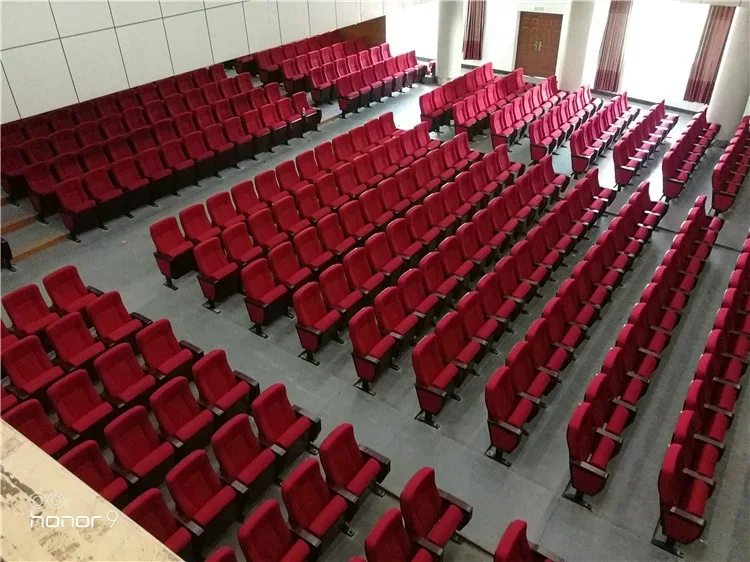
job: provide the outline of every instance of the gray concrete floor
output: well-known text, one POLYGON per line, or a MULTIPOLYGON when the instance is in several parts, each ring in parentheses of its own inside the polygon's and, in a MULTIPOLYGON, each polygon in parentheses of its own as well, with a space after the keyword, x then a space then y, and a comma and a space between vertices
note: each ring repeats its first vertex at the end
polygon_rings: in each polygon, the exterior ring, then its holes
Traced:
MULTIPOLYGON (((398 127, 412 127, 419 121, 418 96, 431 86, 423 85, 344 120, 336 119, 300 140, 222 174, 182 191, 183 198, 161 198, 158 208, 139 208, 134 219, 121 218, 111 222, 109 232, 95 231, 82 235, 82 244, 67 242, 21 262, 16 273, 1 272, 3 292, 40 280, 45 274, 68 263, 78 266, 85 283, 120 292, 128 309, 171 321, 177 335, 206 349, 225 348, 232 366, 254 376, 264 388, 277 381, 285 383, 292 400, 322 417, 322 438, 341 421, 353 422, 358 440, 392 458, 392 472, 383 484, 393 497, 370 497, 352 524, 357 533, 352 539, 341 534, 321 559, 340 562, 363 552, 363 541, 381 514, 398 503, 395 498, 417 469, 428 464, 436 469, 438 485, 474 505, 474 519, 462 532, 469 542, 447 547, 446 560, 488 560, 507 524, 516 517, 527 520, 529 538, 568 560, 665 560, 673 558, 649 543, 658 515, 657 476, 681 405, 750 222, 750 189, 744 188, 728 219, 647 395, 640 401, 637 419, 625 433, 623 450, 611 465, 608 486, 595 498, 590 512, 560 497, 568 480, 566 428, 570 416, 606 354, 698 195, 710 193, 710 171, 723 150, 713 146, 680 197, 671 203, 668 214, 592 331, 592 337, 576 351, 577 358, 564 372, 565 383, 549 396, 549 407, 533 421, 529 436, 509 459, 514 463, 509 469, 483 456, 489 443, 483 389, 491 373, 504 362, 507 351, 520 339, 559 285, 550 281, 514 327, 516 334, 502 336, 499 356, 488 355, 480 366, 481 377, 468 379, 461 391, 463 402, 451 402, 440 415, 438 431, 413 420, 418 410, 409 352, 399 360, 400 372, 388 371, 376 385, 376 397, 356 390, 350 343, 328 345, 319 355, 319 368, 297 359, 300 348, 293 321, 283 318, 268 328, 268 341, 248 333, 250 323, 240 294, 222 304, 220 316, 201 308, 203 299, 194 273, 176 281, 179 291, 166 290, 154 262, 148 227, 155 222, 298 154, 384 112, 393 110, 398 127)), ((685 548, 687 560, 748 560, 750 509, 750 434, 745 397, 741 399, 717 477, 719 483, 709 503, 704 539, 685 548)), ((652 196, 661 195, 660 158, 690 117, 682 114, 678 125, 641 178, 652 180, 652 196)), ((596 231, 554 276, 561 283, 597 237, 596 231)), ((602 186, 614 184, 611 152, 598 161, 602 186)), ((570 155, 565 147, 553 158, 556 171, 570 174, 570 155)), ((528 163, 528 139, 511 150, 511 159, 528 163)), ((632 185, 619 195, 609 210, 615 214, 633 191, 632 185)), ((236 546, 236 526, 229 529, 221 543, 236 546)), ((484 152, 490 149, 489 136, 477 139, 473 145, 484 152)), ((267 496, 279 499, 279 487, 272 487, 267 496)), ((453 135, 444 128, 443 140, 453 135)))

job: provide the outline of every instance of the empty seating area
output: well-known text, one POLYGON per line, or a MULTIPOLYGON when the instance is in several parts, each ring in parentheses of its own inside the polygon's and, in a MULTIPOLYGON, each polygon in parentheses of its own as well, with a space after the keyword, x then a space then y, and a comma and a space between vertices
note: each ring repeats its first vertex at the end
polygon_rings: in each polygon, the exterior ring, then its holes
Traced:
POLYGON ((622 447, 626 427, 634 421, 638 410, 638 401, 647 391, 657 372, 663 353, 674 339, 673 334, 679 323, 723 223, 722 219, 712 219, 705 214, 706 196, 701 196, 697 200, 649 283, 620 331, 614 347, 608 352, 600 371, 589 384, 583 402, 578 405, 569 422, 567 432, 569 455, 570 481, 564 497, 591 509, 583 497, 595 495, 602 491, 608 479, 607 466, 622 447))
POLYGON ((217 175, 221 170, 317 128, 321 112, 309 106, 305 94, 284 98, 275 82, 262 88, 254 87, 248 73, 227 79, 222 66, 216 65, 210 71, 204 69, 139 87, 31 119, 10 128, 3 126, 3 187, 14 199, 28 194, 40 220, 59 210, 72 239, 77 240, 77 234, 95 227, 145 204, 156 205, 155 200, 211 175, 217 175), (33 138, 15 146, 10 143, 45 130, 46 136, 33 138))
POLYGON ((737 261, 712 329, 708 336, 704 352, 699 358, 693 379, 688 388, 682 410, 677 419, 671 441, 666 451, 659 475, 658 484, 660 515, 652 540, 653 544, 682 557, 675 543, 688 544, 701 538, 706 524, 707 503, 718 483, 715 473, 729 442, 728 434, 740 406, 741 378, 747 370, 750 333, 747 320, 748 304, 748 281, 750 277, 750 234, 737 261))
MULTIPOLYGON (((337 97, 342 117, 361 108, 370 107, 371 103, 380 102, 383 97, 391 97, 393 92, 400 92, 405 88, 411 88, 415 82, 422 82, 426 73, 427 67, 418 63, 414 51, 394 57, 390 54, 389 45, 385 43, 368 50, 361 51, 358 57, 354 55, 347 57, 346 61, 340 60, 330 69, 324 69, 326 80, 332 79, 332 95, 337 97)), ((318 83, 316 89, 321 90, 326 86, 318 83)))
POLYGON ((615 183, 620 188, 627 186, 647 163, 664 141, 678 120, 678 115, 665 114, 664 100, 650 107, 632 127, 626 131, 621 140, 616 142, 613 149, 613 159, 615 166, 615 183))
POLYGON ((607 101, 602 108, 570 135, 570 149, 572 169, 575 177, 586 172, 606 150, 611 147, 627 129, 640 112, 639 108, 630 106, 627 99, 627 93, 625 92, 607 101))
POLYGON ((520 94, 493 114, 490 118, 489 123, 493 148, 503 144, 512 145, 517 143, 528 133, 530 124, 567 97, 568 93, 557 89, 556 79, 553 75, 520 94))
POLYGON ((505 76, 495 76, 491 63, 486 63, 421 96, 419 100, 421 121, 428 123, 431 131, 439 132, 442 125, 450 126, 452 119, 457 126, 455 133, 466 132, 472 137, 476 129, 475 121, 482 121, 485 129, 488 125, 487 119, 490 112, 496 111, 533 86, 523 80, 523 69, 517 69, 505 76), (459 105, 458 116, 454 110, 456 105, 459 105))
POLYGON ((746 115, 742 119, 727 147, 714 168, 712 178, 712 198, 711 207, 718 212, 724 212, 730 210, 750 169, 750 116, 746 115))
POLYGON ((709 124, 706 119, 706 110, 705 109, 693 117, 679 137, 665 154, 662 161, 663 191, 667 198, 677 198, 701 161, 720 129, 719 124, 709 124))
POLYGON ((529 125, 530 151, 532 161, 538 161, 547 154, 551 154, 568 141, 573 133, 595 116, 602 103, 601 99, 591 97, 589 86, 583 86, 572 91, 559 103, 529 125))

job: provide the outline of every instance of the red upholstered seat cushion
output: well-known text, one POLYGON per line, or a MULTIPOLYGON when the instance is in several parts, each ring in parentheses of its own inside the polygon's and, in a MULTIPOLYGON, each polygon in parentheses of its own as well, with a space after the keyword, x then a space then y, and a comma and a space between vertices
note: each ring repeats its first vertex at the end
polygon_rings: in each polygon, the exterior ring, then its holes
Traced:
POLYGON ((331 500, 317 516, 313 520, 310 524, 308 530, 317 537, 323 536, 347 509, 346 501, 340 496, 334 495, 331 500))

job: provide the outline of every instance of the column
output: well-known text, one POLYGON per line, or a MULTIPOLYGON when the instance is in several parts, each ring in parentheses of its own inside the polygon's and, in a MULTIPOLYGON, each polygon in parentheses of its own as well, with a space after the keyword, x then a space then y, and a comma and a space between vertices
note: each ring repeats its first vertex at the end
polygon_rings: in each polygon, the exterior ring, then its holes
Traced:
POLYGON ((564 44, 557 67, 558 82, 561 89, 571 91, 578 87, 582 84, 586 51, 594 12, 594 2, 590 0, 573 0, 567 20, 564 44))
MULTIPOLYGON (((458 77, 461 73, 461 63, 463 59, 463 39, 465 23, 464 18, 464 0, 439 0, 437 47, 436 70, 439 85, 458 77)), ((418 21, 413 23, 418 26, 418 21)))
POLYGON ((708 121, 721 124, 721 130, 716 139, 725 141, 731 138, 744 112, 750 91, 750 53, 748 47, 750 43, 750 8, 736 8, 729 34, 720 65, 714 90, 708 107, 707 116, 708 121))

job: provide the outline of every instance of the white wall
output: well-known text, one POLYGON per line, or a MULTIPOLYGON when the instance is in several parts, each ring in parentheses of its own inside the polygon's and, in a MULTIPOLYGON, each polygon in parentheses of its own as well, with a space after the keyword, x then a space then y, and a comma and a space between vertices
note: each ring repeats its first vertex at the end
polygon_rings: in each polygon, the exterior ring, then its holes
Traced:
POLYGON ((2 65, 2 123, 80 102, 211 64, 223 62, 253 52, 382 16, 385 12, 398 13, 403 9, 403 0, 210 0, 200 1, 154 0, 2 0, 2 14, 0 34, 0 61, 2 65))

